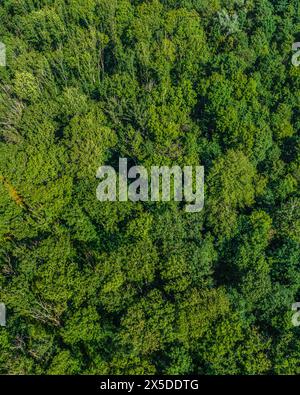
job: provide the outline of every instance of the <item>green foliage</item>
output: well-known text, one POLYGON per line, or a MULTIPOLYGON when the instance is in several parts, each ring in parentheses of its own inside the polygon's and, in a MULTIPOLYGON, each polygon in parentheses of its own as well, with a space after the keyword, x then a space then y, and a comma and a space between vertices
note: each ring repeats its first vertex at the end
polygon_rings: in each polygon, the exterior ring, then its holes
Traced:
POLYGON ((300 297, 300 158, 299 113, 300 69, 291 65, 292 45, 299 37, 299 0, 250 1, 196 0, 2 0, 0 7, 0 40, 7 46, 7 67, 0 67, 0 301, 7 305, 7 327, 0 327, 0 374, 299 374, 299 329, 292 326, 292 306, 300 297), (99 202, 96 197, 98 167, 107 164, 117 167, 118 157, 128 157, 131 163, 147 166, 156 165, 205 165, 205 205, 201 213, 186 213, 178 203, 99 202), (238 18, 226 20, 225 14, 238 18))

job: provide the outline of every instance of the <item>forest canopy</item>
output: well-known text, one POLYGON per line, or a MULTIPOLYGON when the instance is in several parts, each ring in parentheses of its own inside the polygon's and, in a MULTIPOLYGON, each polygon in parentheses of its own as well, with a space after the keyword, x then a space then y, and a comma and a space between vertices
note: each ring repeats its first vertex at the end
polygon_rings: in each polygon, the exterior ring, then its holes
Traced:
POLYGON ((0 4, 0 41, 6 45, 6 67, 0 67, 0 300, 7 308, 7 327, 0 327, 0 374, 300 374, 300 329, 292 323, 292 305, 300 299, 300 68, 292 64, 293 44, 300 40, 300 0, 2 0, 0 4), (96 170, 102 165, 116 166, 120 157, 129 158, 131 163, 146 166, 205 166, 205 203, 202 212, 187 213, 180 202, 98 202, 96 170))

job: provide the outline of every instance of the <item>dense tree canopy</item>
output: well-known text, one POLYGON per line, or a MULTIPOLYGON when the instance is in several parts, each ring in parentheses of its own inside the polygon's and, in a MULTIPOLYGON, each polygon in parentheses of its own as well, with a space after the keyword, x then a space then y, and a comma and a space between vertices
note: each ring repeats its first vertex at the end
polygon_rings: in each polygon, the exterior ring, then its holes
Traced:
POLYGON ((300 68, 292 65, 292 44, 300 39, 300 0, 2 0, 0 6, 0 40, 7 48, 7 67, 0 67, 0 300, 7 306, 7 326, 0 329, 0 374, 300 374, 300 329, 292 324, 292 304, 300 300, 300 68), (144 166, 205 166, 205 205, 200 213, 187 213, 178 202, 99 202, 96 198, 96 169, 103 164, 116 165, 120 156, 144 166))

